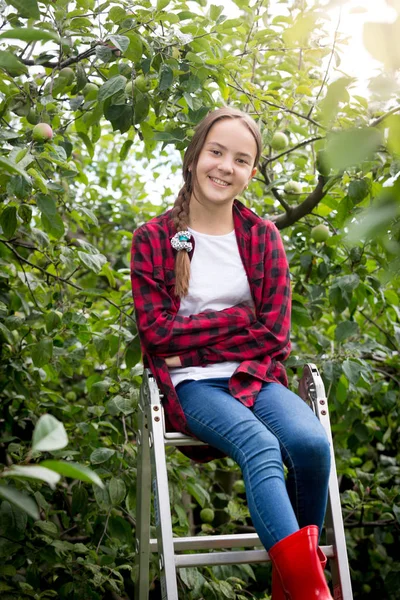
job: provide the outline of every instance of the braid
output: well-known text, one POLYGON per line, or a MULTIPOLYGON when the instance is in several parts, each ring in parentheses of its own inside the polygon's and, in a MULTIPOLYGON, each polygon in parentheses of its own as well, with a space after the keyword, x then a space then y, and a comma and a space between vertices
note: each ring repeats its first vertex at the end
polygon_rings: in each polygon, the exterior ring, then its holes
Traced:
MULTIPOLYGON (((182 298, 188 294, 190 274, 190 260, 186 250, 181 250, 177 252, 175 263, 175 275, 176 279, 175 288, 175 294, 182 298)), ((172 211, 172 217, 177 231, 187 230, 189 219, 189 207, 190 195, 186 181, 185 183, 179 192, 172 211)))

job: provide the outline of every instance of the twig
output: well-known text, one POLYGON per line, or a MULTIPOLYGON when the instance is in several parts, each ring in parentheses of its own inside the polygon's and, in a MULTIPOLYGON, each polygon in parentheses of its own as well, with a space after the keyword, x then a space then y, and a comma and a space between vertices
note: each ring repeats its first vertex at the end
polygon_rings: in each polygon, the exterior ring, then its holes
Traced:
POLYGON ((235 90, 240 92, 245 93, 250 96, 251 96, 260 102, 267 105, 275 108, 284 112, 287 112, 296 116, 300 118, 308 121, 317 127, 321 129, 326 130, 327 128, 313 119, 305 115, 293 110, 281 105, 279 105, 264 99, 256 96, 253 94, 245 92, 244 90, 232 84, 228 83, 228 86, 235 90))
POLYGON ((383 334, 384 334, 389 343, 395 351, 399 350, 388 332, 385 331, 379 324, 374 321, 369 317, 368 317, 362 309, 359 309, 359 313, 369 322, 373 325, 383 334))
POLYGON ((335 49, 338 31, 340 25, 342 8, 340 8, 338 21, 334 36, 334 39, 330 56, 324 78, 316 98, 307 115, 309 118, 311 115, 313 110, 317 104, 327 79, 335 49))
POLYGON ((107 514, 106 520, 105 524, 104 529, 97 545, 96 549, 96 553, 98 553, 100 546, 103 540, 103 539, 108 527, 108 523, 111 512, 111 509, 110 509, 107 514))
MULTIPOLYGON (((40 271, 48 277, 51 277, 70 286, 79 291, 84 291, 84 288, 78 285, 73 283, 67 279, 60 277, 59 276, 49 272, 44 268, 34 264, 29 261, 21 256, 17 251, 4 240, 0 239, 0 242, 4 243, 7 248, 12 251, 12 252, 19 260, 40 271)), ((135 319, 130 315, 124 311, 115 303, 104 295, 100 295, 99 298, 103 298, 106 302, 113 306, 121 313, 128 317, 132 322, 136 323, 135 319)))
POLYGON ((385 527, 389 525, 396 525, 397 523, 398 522, 394 519, 390 519, 392 520, 386 519, 388 520, 380 520, 368 522, 363 522, 345 523, 345 525, 344 525, 346 529, 361 528, 368 527, 385 527))
POLYGON ((287 155, 291 153, 297 149, 305 146, 315 141, 317 141, 326 138, 323 136, 317 136, 301 142, 287 150, 279 154, 265 159, 265 163, 268 164, 277 160, 283 156, 287 155))
POLYGON ((386 113, 370 123, 369 127, 374 127, 378 125, 385 119, 389 116, 399 111, 400 111, 400 105, 390 110, 386 113))

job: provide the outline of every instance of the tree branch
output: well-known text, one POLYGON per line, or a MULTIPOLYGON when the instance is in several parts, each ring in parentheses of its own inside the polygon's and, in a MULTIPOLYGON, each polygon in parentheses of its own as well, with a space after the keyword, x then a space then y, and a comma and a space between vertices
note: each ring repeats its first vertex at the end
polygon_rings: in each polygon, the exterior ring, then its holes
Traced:
POLYGON ((393 350, 397 351, 399 350, 388 332, 385 331, 379 324, 374 321, 369 317, 368 317, 362 309, 357 310, 366 320, 377 328, 386 338, 393 349, 393 350))
POLYGON ((289 207, 289 210, 283 215, 275 215, 270 218, 274 222, 278 229, 283 229, 293 224, 312 211, 328 192, 323 189, 327 179, 321 175, 319 175, 317 186, 302 203, 294 207, 289 207))
POLYGON ((375 127, 378 125, 385 119, 389 116, 399 111, 400 111, 400 105, 397 105, 399 106, 395 107, 384 114, 375 120, 371 122, 369 126, 371 127, 375 127))
POLYGON ((323 136, 317 136, 301 142, 287 150, 284 151, 277 155, 270 157, 265 158, 266 165, 267 164, 268 164, 275 161, 283 156, 287 155, 291 153, 297 149, 305 146, 315 141, 317 141, 326 138, 323 136))
POLYGON ((313 110, 317 104, 327 79, 330 67, 333 57, 335 49, 338 31, 340 25, 341 17, 341 7, 339 11, 339 16, 337 26, 335 31, 333 44, 327 68, 325 73, 324 78, 319 91, 314 102, 309 111, 307 115, 309 118, 311 115, 313 110))
MULTIPOLYGON (((48 277, 51 277, 70 286, 79 291, 86 291, 82 287, 66 279, 47 271, 47 270, 29 261, 21 256, 7 241, 0 239, 0 242, 4 243, 7 248, 15 255, 18 260, 23 262, 31 267, 40 271, 48 277)), ((99 298, 103 298, 106 302, 115 307, 119 312, 123 314, 133 322, 136 323, 135 319, 130 315, 124 311, 115 303, 104 295, 99 296, 99 298)))
POLYGON ((296 116, 300 118, 308 121, 317 127, 321 129, 326 130, 327 128, 313 119, 305 115, 284 106, 279 105, 261 98, 249 92, 245 92, 243 89, 232 84, 228 83, 228 86, 242 93, 246 93, 246 95, 251 96, 260 102, 267 105, 275 108, 284 112, 287 112, 296 116))

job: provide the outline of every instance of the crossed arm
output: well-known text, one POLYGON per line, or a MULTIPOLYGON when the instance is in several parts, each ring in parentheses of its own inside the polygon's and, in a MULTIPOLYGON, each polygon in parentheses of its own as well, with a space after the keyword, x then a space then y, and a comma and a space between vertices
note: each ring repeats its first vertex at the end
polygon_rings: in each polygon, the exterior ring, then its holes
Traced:
POLYGON ((288 265, 280 235, 273 223, 268 223, 268 227, 264 258, 264 276, 256 305, 256 313, 248 304, 241 304, 219 311, 208 311, 187 317, 178 316, 176 307, 165 285, 153 278, 153 269, 151 257, 152 249, 145 230, 140 230, 135 234, 132 247, 131 276, 138 330, 144 347, 149 353, 163 357, 169 367, 190 366, 198 366, 232 360, 259 359, 268 354, 272 357, 277 357, 288 346, 290 325, 290 287, 288 265))

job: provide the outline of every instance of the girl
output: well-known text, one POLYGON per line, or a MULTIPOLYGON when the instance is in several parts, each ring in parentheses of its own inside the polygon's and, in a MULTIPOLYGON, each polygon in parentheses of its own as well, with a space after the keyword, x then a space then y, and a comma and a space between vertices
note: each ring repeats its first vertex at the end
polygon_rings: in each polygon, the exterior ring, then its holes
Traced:
POLYGON ((206 456, 203 447, 193 447, 187 455, 201 461, 224 455, 232 457, 242 469, 249 509, 255 528, 273 563, 273 600, 329 600, 331 596, 323 574, 326 559, 317 546, 326 508, 330 462, 329 444, 319 420, 303 400, 287 389, 287 378, 282 362, 289 356, 290 292, 288 265, 279 232, 272 222, 261 219, 237 200, 255 173, 261 153, 261 136, 255 122, 241 111, 226 107, 211 112, 197 127, 183 160, 183 185, 172 209, 139 228, 133 237, 131 271, 133 295, 145 366, 149 366, 162 392, 167 427, 196 437, 209 444, 206 456), (285 484, 283 463, 288 467, 288 476, 285 484))

